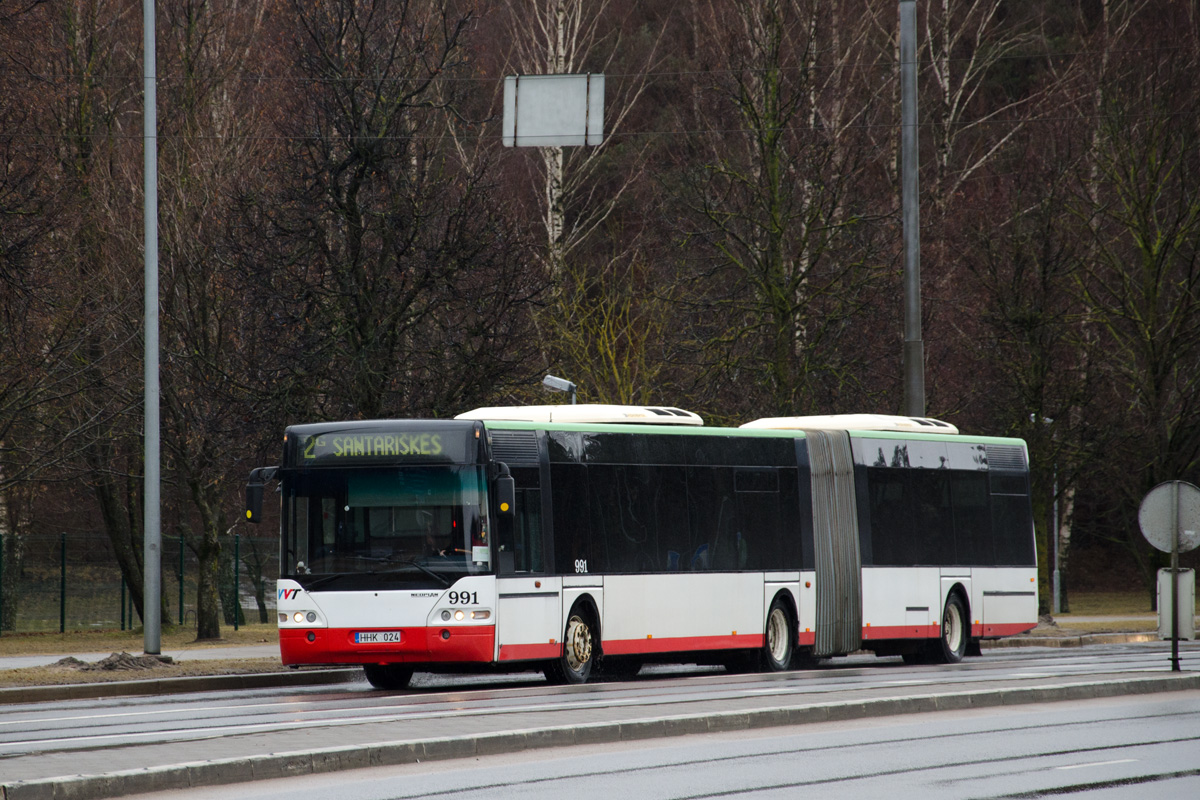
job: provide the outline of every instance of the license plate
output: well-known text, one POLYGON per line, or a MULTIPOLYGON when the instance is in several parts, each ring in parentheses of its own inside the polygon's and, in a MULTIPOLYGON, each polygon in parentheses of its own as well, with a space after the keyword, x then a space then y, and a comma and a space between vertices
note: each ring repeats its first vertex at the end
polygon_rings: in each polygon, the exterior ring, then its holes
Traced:
POLYGON ((371 631, 367 632, 355 632, 355 643, 361 644, 382 643, 399 643, 401 640, 401 631, 371 631))

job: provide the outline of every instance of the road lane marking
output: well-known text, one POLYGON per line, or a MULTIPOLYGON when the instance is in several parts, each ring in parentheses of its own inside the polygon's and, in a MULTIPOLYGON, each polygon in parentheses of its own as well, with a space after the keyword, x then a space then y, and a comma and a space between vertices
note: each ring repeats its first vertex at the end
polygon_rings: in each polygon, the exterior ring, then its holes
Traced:
POLYGON ((1071 770, 1075 769, 1096 767, 1136 762, 1138 759, 1122 759, 1099 762, 1094 762, 1072 765, 1056 767, 1055 770, 1071 770))

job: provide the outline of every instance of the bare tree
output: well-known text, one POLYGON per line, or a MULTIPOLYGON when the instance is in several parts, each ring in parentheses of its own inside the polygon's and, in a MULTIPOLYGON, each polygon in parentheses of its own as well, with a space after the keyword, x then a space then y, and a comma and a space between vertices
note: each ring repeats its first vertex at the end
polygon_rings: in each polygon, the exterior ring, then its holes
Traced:
MULTIPOLYGON (((1077 208, 1091 235, 1091 257, 1085 262, 1081 288, 1106 352, 1105 373, 1120 389, 1129 436, 1123 443, 1125 469, 1142 475, 1141 481, 1121 481, 1125 510, 1135 509, 1143 493, 1162 480, 1194 477, 1200 467, 1200 323, 1200 128, 1193 117, 1177 112, 1200 103, 1193 76, 1200 63, 1195 44, 1195 21, 1178 10, 1164 15, 1156 25, 1143 22, 1137 39, 1125 38, 1127 43, 1171 42, 1170 48, 1133 48, 1121 79, 1108 84, 1094 162, 1099 181, 1084 173, 1077 208)), ((1154 564, 1131 522, 1118 534, 1126 538, 1152 593, 1154 564)))
POLYGON ((449 2, 334 1, 294 4, 290 34, 290 68, 306 77, 301 92, 283 105, 281 129, 288 137, 285 158, 279 165, 280 201, 264 212, 275 248, 267 257, 275 313, 291 335, 288 389, 308 414, 339 417, 374 417, 397 413, 446 413, 511 381, 512 363, 521 363, 532 341, 520 334, 529 316, 522 306, 539 292, 539 279, 523 273, 522 240, 506 220, 484 156, 467 165, 456 159, 445 120, 454 113, 460 83, 449 79, 468 66, 464 37, 471 28, 472 14, 449 2))
MULTIPOLYGON (((717 370, 730 377, 746 372, 765 394, 756 404, 778 414, 810 409, 816 401, 810 377, 822 373, 826 387, 853 380, 838 356, 840 327, 858 308, 872 281, 862 259, 874 247, 868 219, 876 209, 852 201, 850 186, 863 175, 865 151, 849 136, 849 117, 829 100, 836 93, 815 70, 815 55, 829 31, 821 5, 777 1, 732 7, 712 4, 703 8, 696 22, 713 68, 711 87, 702 87, 704 115, 691 126, 717 129, 683 157, 680 184, 682 198, 700 227, 687 236, 687 244, 701 244, 708 264, 696 281, 705 289, 699 300, 706 321, 698 336, 716 357, 717 370), (835 123, 835 138, 820 127, 827 120, 835 123)), ((829 57, 846 67, 854 62, 844 51, 829 57)))
POLYGON ((235 587, 228 587, 221 598, 221 554, 230 537, 232 501, 247 469, 236 469, 248 455, 241 444, 251 438, 251 418, 245 410, 257 397, 244 376, 255 367, 246 356, 246 317, 255 314, 254 306, 237 301, 246 295, 228 241, 234 237, 235 199, 241 186, 254 184, 261 169, 265 128, 254 111, 258 86, 245 78, 264 30, 265 3, 249 0, 218 7, 201 0, 184 0, 164 10, 164 73, 174 76, 164 87, 164 101, 174 112, 164 121, 160 165, 160 237, 162 257, 163 439, 171 476, 185 488, 196 519, 196 532, 182 515, 188 545, 197 557, 197 639, 219 638, 221 607, 229 624, 239 605, 235 587))
MULTIPOLYGON (((553 282, 560 282, 568 257, 611 216, 626 192, 641 177, 648 145, 634 142, 633 151, 620 161, 621 173, 600 179, 602 171, 614 169, 606 146, 565 148, 561 146, 536 148, 540 169, 534 173, 545 234, 545 265, 553 282)), ((624 42, 620 18, 615 19, 610 0, 590 3, 583 0, 538 0, 532 3, 507 0, 509 37, 513 48, 511 69, 521 74, 572 74, 582 72, 606 73, 622 54, 624 42)), ((650 72, 657 62, 658 38, 654 39, 629 73, 605 81, 613 96, 605 98, 605 133, 607 139, 620 135, 648 85, 650 72)))

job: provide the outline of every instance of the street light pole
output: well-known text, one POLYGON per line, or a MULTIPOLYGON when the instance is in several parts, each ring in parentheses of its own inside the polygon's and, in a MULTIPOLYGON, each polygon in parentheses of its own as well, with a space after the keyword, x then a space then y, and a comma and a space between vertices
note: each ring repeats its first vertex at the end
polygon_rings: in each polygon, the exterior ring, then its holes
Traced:
POLYGON ((161 575, 160 456, 158 260, 157 222, 156 49, 154 0, 143 0, 144 52, 144 202, 145 251, 144 306, 145 319, 144 346, 144 517, 143 621, 145 654, 156 655, 161 652, 161 575))
POLYGON ((915 0, 899 0, 900 32, 902 218, 904 265, 904 340, 903 361, 904 383, 904 414, 920 418, 925 416, 925 396, 923 366, 923 346, 921 322, 920 263, 918 172, 917 88, 916 73, 916 15, 915 0))

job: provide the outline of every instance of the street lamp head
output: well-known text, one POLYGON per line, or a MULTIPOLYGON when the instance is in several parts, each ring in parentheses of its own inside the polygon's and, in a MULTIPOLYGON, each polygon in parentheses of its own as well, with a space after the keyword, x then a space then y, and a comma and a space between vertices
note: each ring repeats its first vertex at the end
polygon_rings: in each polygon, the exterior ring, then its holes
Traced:
POLYGON ((552 391, 565 392, 570 394, 571 398, 571 403, 574 404, 576 395, 576 384, 568 380, 551 375, 546 375, 543 380, 543 386, 552 391))

